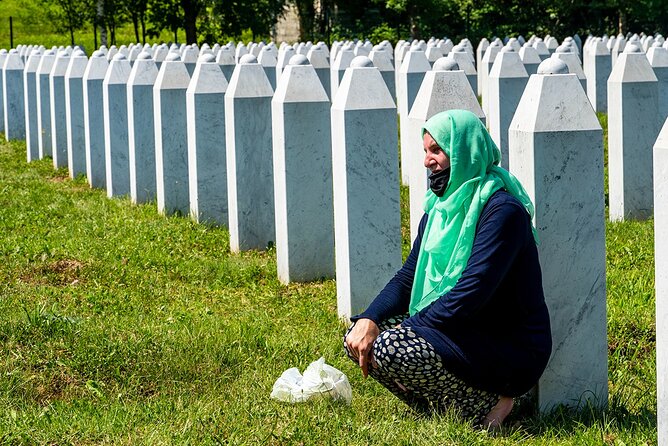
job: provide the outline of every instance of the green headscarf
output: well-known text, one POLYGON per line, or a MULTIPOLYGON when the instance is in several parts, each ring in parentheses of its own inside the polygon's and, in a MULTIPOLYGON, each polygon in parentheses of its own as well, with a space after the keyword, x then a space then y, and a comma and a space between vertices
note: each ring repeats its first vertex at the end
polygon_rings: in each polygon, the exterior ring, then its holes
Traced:
POLYGON ((498 166, 502 155, 477 115, 465 110, 449 110, 435 115, 425 123, 422 134, 427 131, 450 159, 451 172, 447 188, 441 198, 428 189, 425 199, 425 211, 428 216, 417 263, 409 309, 412 316, 452 289, 459 279, 469 260, 478 221, 483 208, 491 196, 500 189, 504 189, 519 200, 533 219, 534 207, 526 192, 517 179, 506 170, 498 166))

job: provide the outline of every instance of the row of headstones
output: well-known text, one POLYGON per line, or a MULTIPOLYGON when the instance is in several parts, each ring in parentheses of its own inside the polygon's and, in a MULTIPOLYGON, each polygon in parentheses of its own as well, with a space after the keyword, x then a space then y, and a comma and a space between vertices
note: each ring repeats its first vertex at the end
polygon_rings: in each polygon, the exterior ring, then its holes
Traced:
MULTIPOLYGON (((203 55, 191 82, 187 82, 187 71, 175 53, 160 69, 150 69, 151 59, 142 55, 130 71, 122 54, 114 58, 101 85, 107 99, 86 108, 108 118, 96 131, 106 136, 108 159, 112 159, 111 99, 126 97, 136 104, 130 74, 153 72, 156 82, 144 90, 155 110, 155 132, 144 131, 145 136, 155 135, 156 178, 164 168, 174 174, 173 186, 191 184, 190 193, 197 188, 198 166, 214 167, 215 174, 207 180, 208 187, 227 172, 231 216, 229 222, 233 250, 254 248, 242 234, 249 234, 263 246, 275 236, 280 279, 289 281, 293 265, 305 256, 312 265, 323 259, 335 257, 339 311, 345 316, 362 309, 399 266, 401 259, 399 216, 396 107, 379 70, 366 57, 357 58, 347 70, 331 109, 317 74, 305 58, 297 58, 281 80, 273 101, 266 76, 252 56, 241 59, 226 91, 212 90, 212 85, 224 85, 222 72, 212 56, 203 55), (197 140, 200 135, 212 135, 219 162, 224 153, 226 161, 215 168, 216 159, 199 160, 197 140), (127 93, 110 90, 114 76, 128 70, 127 93), (307 248, 315 253, 310 257, 301 248, 310 237, 320 238, 307 248), (194 138, 184 138, 184 127, 194 138), (211 126, 203 131, 194 124, 211 126), (221 142, 226 140, 226 150, 220 150, 221 142), (215 78, 217 82, 194 81, 215 78), (209 104, 201 107, 199 116, 196 104, 209 104)), ((572 403, 588 390, 597 403, 606 402, 605 265, 602 131, 576 76, 551 58, 539 76, 532 77, 524 90, 510 133, 510 167, 523 182, 536 203, 546 294, 553 320, 556 350, 540 385, 541 406, 545 408, 557 403, 572 403)), ((483 118, 464 72, 445 57, 425 76, 410 115, 416 130, 434 113, 449 108, 472 108, 483 118), (467 85, 471 94, 458 102, 453 99, 467 85)), ((138 115, 130 107, 117 109, 114 118, 138 115)), ((134 175, 149 174, 152 169, 141 167, 134 175)), ((89 60, 107 62, 100 52, 89 60)), ((153 117, 146 109, 138 116, 153 117)), ((113 167, 108 177, 113 185, 113 167)))

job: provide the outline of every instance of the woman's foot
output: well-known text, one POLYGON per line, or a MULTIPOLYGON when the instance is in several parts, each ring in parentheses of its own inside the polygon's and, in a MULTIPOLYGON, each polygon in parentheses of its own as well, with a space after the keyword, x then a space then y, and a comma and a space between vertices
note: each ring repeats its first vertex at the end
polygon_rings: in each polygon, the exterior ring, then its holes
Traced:
POLYGON ((510 413, 513 407, 513 398, 504 396, 501 396, 498 402, 485 417, 482 424, 484 428, 491 429, 496 429, 500 427, 502 423, 505 419, 510 413))

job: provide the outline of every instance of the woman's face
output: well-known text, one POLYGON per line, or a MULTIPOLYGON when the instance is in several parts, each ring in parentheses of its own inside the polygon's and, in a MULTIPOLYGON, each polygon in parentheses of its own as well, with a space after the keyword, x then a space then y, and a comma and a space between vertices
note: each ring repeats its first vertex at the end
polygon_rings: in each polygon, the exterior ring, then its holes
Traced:
POLYGON ((430 169, 432 173, 438 172, 447 168, 450 166, 450 159, 440 147, 429 133, 425 131, 423 138, 423 146, 425 154, 424 165, 426 168, 430 169))

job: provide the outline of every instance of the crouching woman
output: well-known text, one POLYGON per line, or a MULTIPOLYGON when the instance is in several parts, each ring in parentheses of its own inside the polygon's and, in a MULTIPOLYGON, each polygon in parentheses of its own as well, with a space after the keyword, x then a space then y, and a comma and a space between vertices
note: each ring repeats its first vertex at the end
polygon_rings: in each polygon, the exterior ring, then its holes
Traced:
POLYGON ((348 356, 359 365, 365 378, 368 374, 413 408, 429 412, 454 406, 464 419, 485 427, 498 427, 511 411, 514 397, 524 394, 535 385, 547 365, 552 346, 549 317, 543 294, 540 268, 532 219, 533 205, 518 180, 499 166, 500 153, 481 121, 472 113, 460 109, 440 113, 428 120, 423 129, 424 165, 431 171, 423 216, 411 252, 403 266, 364 312, 352 318, 353 324, 344 336, 344 347, 348 356))

